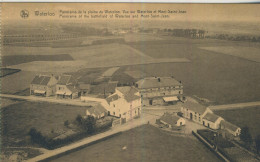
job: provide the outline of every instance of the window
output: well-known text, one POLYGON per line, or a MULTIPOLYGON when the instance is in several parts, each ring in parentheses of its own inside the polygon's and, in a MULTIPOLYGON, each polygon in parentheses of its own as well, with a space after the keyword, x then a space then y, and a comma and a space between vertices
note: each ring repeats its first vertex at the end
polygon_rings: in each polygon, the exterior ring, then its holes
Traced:
POLYGON ((115 104, 112 105, 115 107, 115 104))
POLYGON ((210 124, 208 122, 208 126, 210 129, 210 124))

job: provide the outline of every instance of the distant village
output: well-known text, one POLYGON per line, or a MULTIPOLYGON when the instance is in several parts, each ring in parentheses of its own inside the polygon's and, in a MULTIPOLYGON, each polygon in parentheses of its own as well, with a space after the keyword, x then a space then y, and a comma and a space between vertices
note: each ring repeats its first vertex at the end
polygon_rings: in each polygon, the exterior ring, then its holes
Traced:
MULTIPOLYGON (((186 98, 183 93, 183 86, 182 82, 177 80, 173 77, 148 77, 139 80, 130 86, 114 86, 114 88, 104 100, 104 101, 90 108, 86 108, 86 116, 92 116, 98 120, 106 116, 112 116, 116 118, 113 125, 125 123, 141 116, 142 110, 149 106, 158 105, 180 105, 180 112, 176 113, 171 113, 167 112, 157 120, 157 123, 162 124, 169 128, 176 128, 185 126, 187 120, 200 124, 212 130, 220 130, 229 136, 235 137, 239 136, 241 132, 241 128, 227 121, 221 117, 215 114, 207 107, 197 102, 195 102, 186 98)), ((30 96, 48 97, 66 100, 80 99, 83 102, 88 100, 89 96, 88 91, 90 87, 85 85, 79 84, 75 78, 71 75, 66 75, 64 74, 59 76, 51 75, 36 75, 30 85, 30 96)))

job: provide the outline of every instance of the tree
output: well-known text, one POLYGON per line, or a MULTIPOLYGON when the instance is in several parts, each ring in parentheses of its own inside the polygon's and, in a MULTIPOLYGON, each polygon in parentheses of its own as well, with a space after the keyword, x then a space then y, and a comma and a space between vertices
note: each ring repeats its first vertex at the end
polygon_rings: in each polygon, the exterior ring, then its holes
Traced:
POLYGON ((94 133, 95 129, 96 120, 95 119, 93 116, 87 116, 87 118, 85 119, 83 124, 85 129, 87 130, 87 132, 91 134, 92 133, 94 133))
POLYGON ((258 154, 260 150, 260 135, 258 135, 255 140, 256 148, 258 154))
POLYGON ((81 115, 77 115, 76 120, 76 121, 78 125, 82 125, 83 121, 83 119, 81 115))
POLYGON ((245 142, 246 145, 250 146, 251 145, 253 141, 252 142, 252 137, 250 133, 249 129, 246 125, 246 127, 243 127, 241 130, 240 139, 244 142, 245 142))

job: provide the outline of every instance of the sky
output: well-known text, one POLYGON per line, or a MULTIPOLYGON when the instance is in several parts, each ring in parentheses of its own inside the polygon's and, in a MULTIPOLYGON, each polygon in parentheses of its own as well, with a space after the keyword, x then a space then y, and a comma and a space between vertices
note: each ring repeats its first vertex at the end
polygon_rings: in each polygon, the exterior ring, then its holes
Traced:
MULTIPOLYGON (((60 20, 83 21, 89 21, 89 19, 69 19, 63 18, 62 20, 59 16, 59 11, 62 10, 87 10, 85 11, 94 10, 133 10, 164 10, 187 11, 183 14, 170 14, 170 18, 163 19, 169 21, 173 20, 184 21, 246 21, 253 22, 260 21, 260 4, 171 4, 135 3, 71 3, 2 3, 2 18, 3 22, 14 21, 18 22, 20 21, 29 23, 36 20, 60 20), (35 11, 55 13, 55 16, 43 16, 39 17, 34 15, 35 11), (20 16, 20 11, 25 10, 29 11, 29 17, 25 19, 20 16)), ((143 19, 139 17, 139 18, 134 20, 143 19)))

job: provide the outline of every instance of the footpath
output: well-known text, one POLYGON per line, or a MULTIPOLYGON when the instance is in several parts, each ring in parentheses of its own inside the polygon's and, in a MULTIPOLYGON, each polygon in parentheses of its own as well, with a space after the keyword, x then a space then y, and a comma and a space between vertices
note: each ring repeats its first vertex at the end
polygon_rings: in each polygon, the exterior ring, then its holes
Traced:
POLYGON ((23 96, 7 94, 0 94, 0 97, 3 98, 7 98, 21 100, 25 100, 35 102, 45 102, 56 103, 68 105, 83 106, 92 106, 93 104, 97 104, 97 103, 102 101, 102 99, 98 99, 89 97, 87 101, 87 99, 82 101, 83 100, 77 99, 66 99, 68 100, 62 99, 57 99, 53 97, 46 97, 28 96, 23 96))

